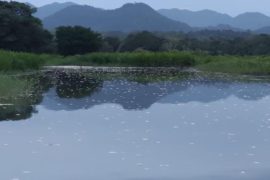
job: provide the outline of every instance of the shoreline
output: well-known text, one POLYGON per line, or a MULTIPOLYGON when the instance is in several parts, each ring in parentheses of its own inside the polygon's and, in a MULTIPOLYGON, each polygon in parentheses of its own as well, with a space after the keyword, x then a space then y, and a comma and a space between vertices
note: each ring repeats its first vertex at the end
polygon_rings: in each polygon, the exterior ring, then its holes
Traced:
POLYGON ((106 72, 110 73, 125 72, 202 72, 195 68, 175 67, 131 67, 111 66, 81 66, 68 65, 64 66, 45 66, 44 65, 43 70, 56 70, 71 71, 90 72, 106 72))

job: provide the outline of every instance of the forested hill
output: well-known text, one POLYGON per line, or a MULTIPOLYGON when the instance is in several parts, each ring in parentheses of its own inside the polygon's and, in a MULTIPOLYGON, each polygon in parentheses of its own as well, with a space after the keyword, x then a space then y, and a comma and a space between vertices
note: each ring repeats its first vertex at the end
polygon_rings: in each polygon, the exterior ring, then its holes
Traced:
POLYGON ((186 24, 176 21, 170 19, 160 14, 149 6, 145 4, 141 3, 136 3, 132 4, 126 4, 120 8, 112 10, 108 10, 100 9, 89 6, 83 5, 85 6, 79 5, 70 6, 44 19, 43 22, 44 26, 49 29, 53 29, 59 26, 78 25, 86 27, 90 27, 94 30, 99 31, 119 31, 126 32, 146 30, 149 31, 181 31, 186 32, 191 30, 192 28, 186 24))

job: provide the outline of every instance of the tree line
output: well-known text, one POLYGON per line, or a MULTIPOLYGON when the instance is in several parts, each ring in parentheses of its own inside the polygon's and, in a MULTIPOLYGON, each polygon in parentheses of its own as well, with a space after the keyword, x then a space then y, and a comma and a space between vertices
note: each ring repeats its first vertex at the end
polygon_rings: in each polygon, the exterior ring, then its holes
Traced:
POLYGON ((94 52, 121 52, 144 51, 198 51, 216 55, 270 55, 270 36, 265 34, 254 34, 250 32, 236 32, 228 30, 221 31, 205 30, 187 33, 175 32, 162 33, 158 32, 136 32, 119 36, 115 35, 108 35, 95 32, 89 28, 77 26, 71 27, 58 27, 54 32, 50 32, 44 29, 41 21, 33 16, 35 9, 23 3, 13 1, 9 2, 4 1, 0 1, 0 49, 39 53, 58 53, 66 56, 69 55, 84 54, 94 52))

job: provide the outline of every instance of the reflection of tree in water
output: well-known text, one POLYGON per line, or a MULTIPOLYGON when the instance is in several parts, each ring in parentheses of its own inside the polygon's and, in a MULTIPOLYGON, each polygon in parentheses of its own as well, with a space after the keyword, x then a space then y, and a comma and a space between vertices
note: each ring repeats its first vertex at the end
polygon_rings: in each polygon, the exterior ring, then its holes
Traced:
POLYGON ((9 95, 0 98, 0 121, 5 120, 19 120, 26 119, 31 117, 32 113, 36 112, 35 108, 35 104, 36 105, 42 102, 43 96, 42 97, 43 92, 48 90, 52 85, 50 79, 46 76, 42 75, 39 75, 35 76, 30 76, 22 77, 14 79, 14 77, 9 77, 10 81, 15 81, 14 83, 24 84, 24 86, 19 87, 13 86, 15 87, 6 87, 9 88, 17 88, 21 91, 20 92, 10 89, 10 91, 9 95))
POLYGON ((30 118, 32 113, 34 112, 34 110, 33 106, 29 105, 10 105, 6 104, 8 105, 0 106, 0 120, 20 120, 30 118))
POLYGON ((77 73, 72 73, 58 72, 57 75, 56 89, 57 95, 61 98, 82 98, 88 96, 89 96, 95 92, 97 92, 101 89, 102 85, 102 81, 85 76, 83 74, 77 73))
MULTIPOLYGON (((32 114, 36 112, 35 105, 40 104, 43 99, 43 93, 47 91, 55 85, 56 87, 57 95, 61 98, 82 98, 88 96, 101 89, 102 85, 102 81, 100 81, 90 78, 79 73, 71 73, 57 72, 50 74, 42 74, 27 76, 16 78, 7 76, 8 81, 13 82, 7 84, 21 84, 22 86, 13 85, 10 87, 5 87, 3 88, 10 89, 9 93, 0 97, 0 121, 5 120, 20 120, 30 118, 32 114)), ((4 91, 7 92, 7 90, 4 91)))

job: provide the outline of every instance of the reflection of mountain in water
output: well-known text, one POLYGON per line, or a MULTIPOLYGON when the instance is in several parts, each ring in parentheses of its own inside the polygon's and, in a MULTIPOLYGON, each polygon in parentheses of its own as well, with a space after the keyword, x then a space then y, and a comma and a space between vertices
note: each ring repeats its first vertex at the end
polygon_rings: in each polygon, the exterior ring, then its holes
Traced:
POLYGON ((124 109, 133 110, 147 109, 153 104, 157 102, 162 103, 185 103, 195 101, 206 103, 227 98, 230 96, 235 96, 241 99, 248 100, 257 100, 270 94, 270 85, 266 83, 255 83, 233 82, 227 81, 205 80, 197 80, 197 79, 174 81, 173 82, 167 81, 144 84, 132 81, 117 79, 116 80, 106 81, 103 84, 102 88, 89 94, 83 98, 77 99, 73 98, 73 99, 62 98, 57 95, 55 89, 51 89, 47 94, 42 105, 49 109, 56 110, 74 110, 83 108, 85 109, 90 108, 95 105, 106 103, 113 103, 121 105, 124 109))
POLYGON ((184 91, 180 91, 173 94, 171 94, 160 101, 162 103, 186 103, 194 101, 198 102, 207 103, 220 100, 225 99, 231 96, 235 96, 240 99, 249 100, 258 100, 270 94, 270 84, 259 83, 255 83, 229 82, 214 82, 208 81, 210 82, 194 82, 188 89, 184 91))
POLYGON ((47 97, 42 104, 50 109, 56 110, 60 110, 64 109, 67 110, 71 110, 85 108, 89 108, 95 105, 106 103, 114 103, 122 105, 126 109, 132 110, 133 109, 145 109, 150 107, 154 103, 158 101, 165 96, 172 93, 179 91, 184 90, 187 86, 185 82, 176 83, 166 82, 155 83, 147 84, 142 84, 135 82, 124 80, 114 80, 110 81, 105 81, 102 88, 98 91, 83 98, 79 99, 69 99, 61 98, 56 94, 55 89, 51 89, 46 96, 47 97))
POLYGON ((206 77, 188 76, 184 79, 182 75, 179 79, 156 81, 146 81, 136 77, 131 80, 124 77, 112 78, 112 80, 102 80, 101 77, 95 78, 92 76, 75 73, 68 74, 66 73, 56 73, 51 76, 39 77, 33 86, 35 91, 29 96, 23 97, 19 100, 12 101, 13 106, 0 106, 0 120, 17 120, 30 118, 35 109, 35 105, 40 104, 48 109, 55 110, 69 110, 87 109, 97 105, 108 103, 120 104, 124 109, 131 110, 139 110, 146 109, 155 103, 186 103, 194 101, 205 103, 225 99, 231 96, 235 96, 241 99, 248 100, 257 100, 270 94, 270 83, 254 82, 232 81, 224 78, 218 79, 206 77))

